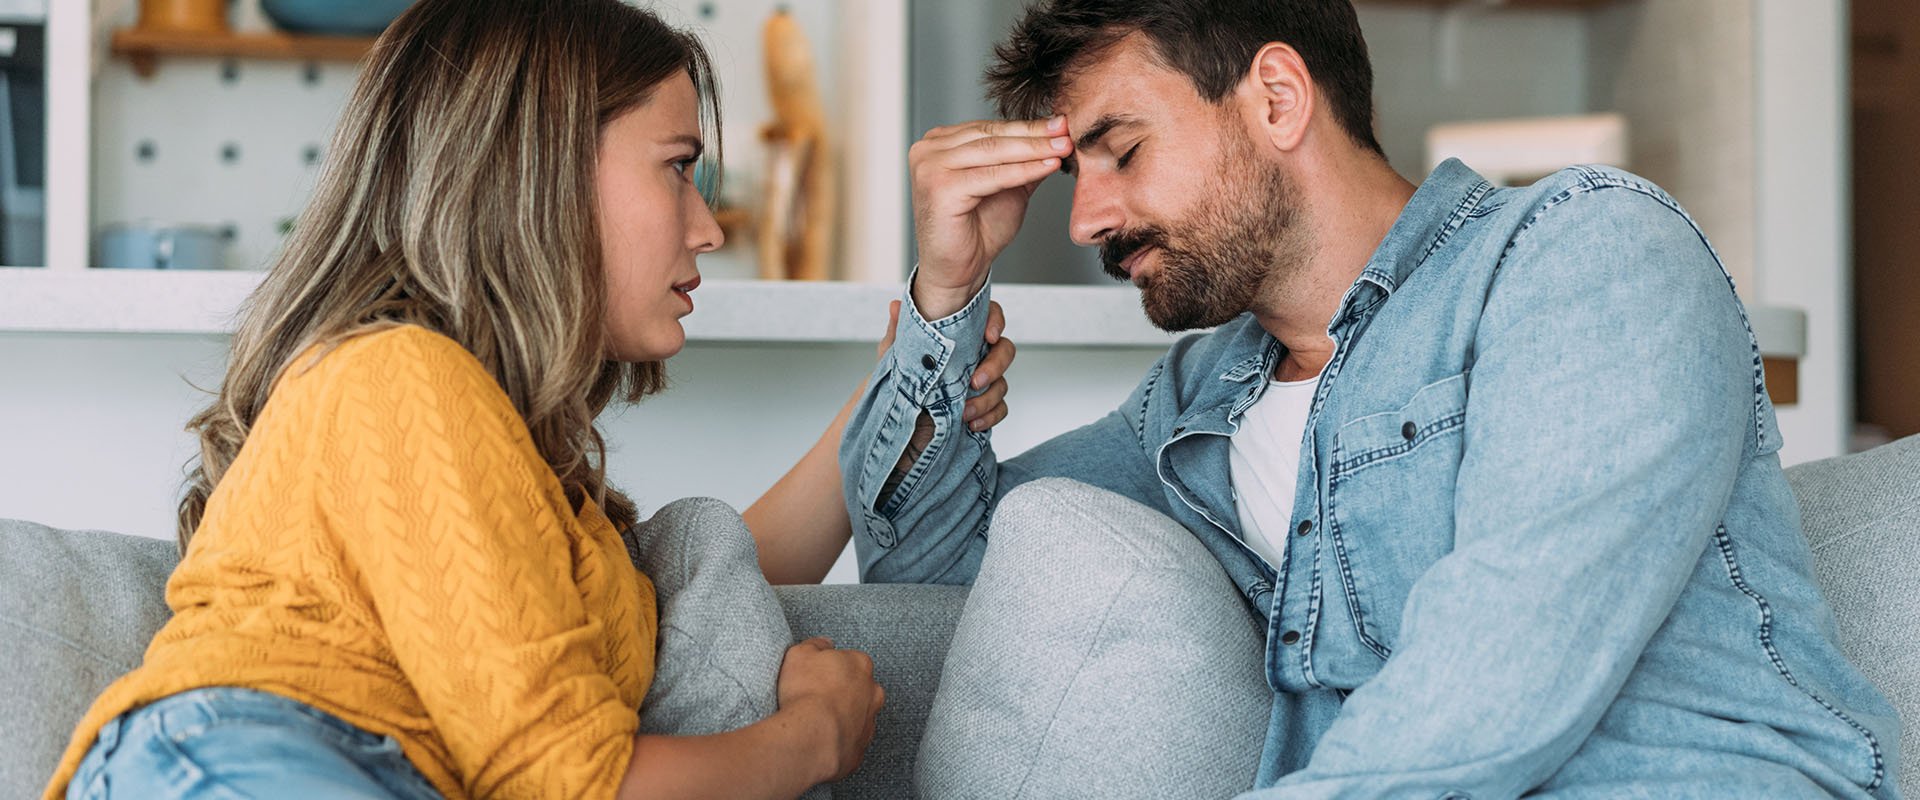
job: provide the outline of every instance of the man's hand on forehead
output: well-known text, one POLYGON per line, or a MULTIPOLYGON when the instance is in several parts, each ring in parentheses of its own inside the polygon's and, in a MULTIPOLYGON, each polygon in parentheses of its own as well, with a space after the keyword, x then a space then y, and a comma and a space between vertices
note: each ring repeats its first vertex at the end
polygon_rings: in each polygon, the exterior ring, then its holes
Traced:
POLYGON ((1027 201, 1043 180, 1061 169, 1074 151, 1064 115, 1035 120, 984 120, 934 128, 910 149, 909 156, 920 266, 914 289, 915 302, 923 313, 952 313, 985 283, 989 265, 1014 237, 1024 217, 1027 201))
POLYGON ((980 167, 1058 159, 1064 164, 1072 158, 1073 145, 1068 135, 1067 120, 1063 115, 1045 119, 1027 120, 985 120, 933 128, 923 137, 922 144, 938 150, 949 151, 964 147, 971 147, 975 152, 972 156, 946 162, 948 168, 980 167))

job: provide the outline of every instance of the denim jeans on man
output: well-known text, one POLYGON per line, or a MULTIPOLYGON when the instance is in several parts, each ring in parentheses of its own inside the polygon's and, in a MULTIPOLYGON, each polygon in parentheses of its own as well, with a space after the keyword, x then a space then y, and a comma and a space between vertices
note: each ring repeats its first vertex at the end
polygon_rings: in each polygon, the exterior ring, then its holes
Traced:
POLYGON ((1729 278, 1698 228, 1666 193, 1634 176, 1602 168, 1571 168, 1527 188, 1497 189, 1457 161, 1445 163, 1424 182, 1345 296, 1327 330, 1338 346, 1324 373, 1303 440, 1294 526, 1280 564, 1268 564, 1240 541, 1228 463, 1229 439, 1284 351, 1249 315, 1173 345, 1117 411, 1000 464, 985 436, 958 423, 986 318, 987 290, 948 319, 924 321, 910 303, 841 444, 841 461, 863 576, 867 581, 968 583, 978 570, 994 505, 1012 486, 1044 476, 1065 476, 1129 496, 1175 518, 1199 538, 1266 623, 1267 681, 1277 694, 1257 786, 1261 797, 1511 797, 1535 790, 1566 796, 1895 798, 1899 723, 1888 702, 1840 655, 1777 455, 1780 441, 1753 337, 1729 278), (880 495, 923 409, 934 421, 934 438, 890 497, 880 495), (1339 703, 1337 716, 1302 708, 1339 703))

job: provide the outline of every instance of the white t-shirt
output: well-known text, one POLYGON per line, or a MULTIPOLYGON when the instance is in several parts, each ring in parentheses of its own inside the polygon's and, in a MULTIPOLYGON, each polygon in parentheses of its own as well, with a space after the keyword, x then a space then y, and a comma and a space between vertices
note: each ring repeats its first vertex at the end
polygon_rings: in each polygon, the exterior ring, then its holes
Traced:
POLYGON ((1292 518, 1303 436, 1320 376, 1295 382, 1272 381, 1261 398, 1247 411, 1231 439, 1230 472, 1242 534, 1247 545, 1277 569, 1289 534, 1295 524, 1292 518))

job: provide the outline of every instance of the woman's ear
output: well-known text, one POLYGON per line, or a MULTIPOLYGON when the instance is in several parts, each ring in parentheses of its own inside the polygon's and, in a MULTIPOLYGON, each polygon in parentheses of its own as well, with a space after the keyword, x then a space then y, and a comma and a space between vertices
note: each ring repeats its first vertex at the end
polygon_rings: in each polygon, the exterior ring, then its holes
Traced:
POLYGON ((1273 147, 1284 152, 1298 148, 1304 139, 1317 103, 1317 91, 1302 57, 1291 46, 1280 43, 1268 43, 1257 52, 1250 66, 1246 80, 1252 91, 1259 129, 1273 147))

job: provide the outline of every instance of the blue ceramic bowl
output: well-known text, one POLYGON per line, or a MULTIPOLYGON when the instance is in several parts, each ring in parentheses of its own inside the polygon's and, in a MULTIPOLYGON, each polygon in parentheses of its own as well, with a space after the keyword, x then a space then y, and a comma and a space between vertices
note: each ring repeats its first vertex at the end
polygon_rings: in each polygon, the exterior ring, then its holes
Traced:
POLYGON ((413 0, 261 0, 261 8, 264 14, 283 30, 294 33, 341 36, 367 36, 378 35, 411 4, 413 0))

